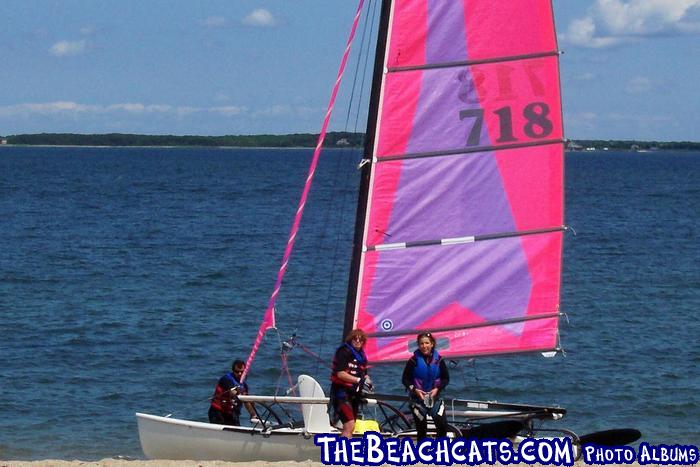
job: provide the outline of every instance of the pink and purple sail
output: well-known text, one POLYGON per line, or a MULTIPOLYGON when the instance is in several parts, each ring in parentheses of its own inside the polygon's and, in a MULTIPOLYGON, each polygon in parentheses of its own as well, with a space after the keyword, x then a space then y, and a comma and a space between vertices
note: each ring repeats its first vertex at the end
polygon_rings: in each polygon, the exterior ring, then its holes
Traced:
POLYGON ((353 324, 371 334, 366 348, 370 362, 403 361, 409 356, 417 331, 433 331, 443 356, 458 357, 552 350, 557 348, 563 223, 563 139, 556 36, 550 0, 397 0, 392 5, 378 113, 353 324))

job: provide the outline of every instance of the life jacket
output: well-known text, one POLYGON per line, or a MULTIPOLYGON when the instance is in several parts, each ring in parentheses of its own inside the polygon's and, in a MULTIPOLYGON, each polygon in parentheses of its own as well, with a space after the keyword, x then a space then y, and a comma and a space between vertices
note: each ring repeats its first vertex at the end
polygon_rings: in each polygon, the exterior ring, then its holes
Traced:
POLYGON ((414 357, 416 361, 416 365, 413 371, 413 380, 416 387, 426 392, 431 390, 436 386, 440 386, 440 363, 441 357, 435 348, 427 362, 424 356, 419 349, 414 352, 414 357))
POLYGON ((358 352, 351 344, 345 342, 336 352, 333 363, 333 367, 331 375, 331 381, 334 385, 351 388, 355 385, 342 380, 337 376, 338 371, 344 371, 355 377, 363 378, 367 373, 367 366, 368 360, 363 350, 358 352), (353 358, 348 364, 347 368, 338 368, 338 364, 337 360, 338 354, 344 347, 351 351, 353 358))
MULTIPOLYGON (((211 406, 215 409, 220 411, 225 414, 232 415, 235 409, 236 412, 240 412, 240 402, 237 397, 232 397, 230 389, 226 389, 221 385, 219 380, 215 389, 214 395, 211 402, 211 406)), ((232 372, 229 372, 222 377, 230 382, 232 388, 236 388, 239 389, 239 394, 243 394, 247 393, 247 386, 243 383, 238 382, 233 375, 232 372)))

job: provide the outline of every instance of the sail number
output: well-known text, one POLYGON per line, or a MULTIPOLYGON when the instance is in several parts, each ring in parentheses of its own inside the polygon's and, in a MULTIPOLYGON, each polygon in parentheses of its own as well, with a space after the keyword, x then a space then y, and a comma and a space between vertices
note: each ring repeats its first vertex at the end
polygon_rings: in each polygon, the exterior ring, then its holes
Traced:
MULTIPOLYGON (((549 117, 550 113, 550 108, 545 102, 533 102, 524 107, 522 114, 526 121, 522 129, 524 133, 527 137, 537 139, 549 136, 553 130, 553 123, 549 117)), ((499 122, 499 136, 496 140, 497 143, 507 143, 519 141, 514 133, 513 122, 513 111, 511 106, 505 106, 493 111, 499 122)), ((467 146, 475 146, 480 144, 481 135, 484 118, 484 109, 466 109, 459 112, 460 120, 474 120, 466 142, 467 146)))

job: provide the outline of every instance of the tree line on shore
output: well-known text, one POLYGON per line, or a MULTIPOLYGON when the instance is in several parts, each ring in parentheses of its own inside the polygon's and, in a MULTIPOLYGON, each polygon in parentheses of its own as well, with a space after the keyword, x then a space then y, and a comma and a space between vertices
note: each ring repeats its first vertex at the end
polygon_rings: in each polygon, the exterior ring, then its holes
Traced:
MULTIPOLYGON (((280 135, 227 135, 223 136, 171 135, 148 135, 113 133, 106 134, 43 133, 39 134, 23 134, 0 137, 2 144, 19 145, 80 146, 194 146, 227 147, 316 147, 318 134, 304 133, 280 135)), ((571 140, 566 143, 569 150, 603 149, 614 150, 700 150, 700 142, 673 142, 622 140, 571 140)), ((338 132, 328 132, 324 143, 324 147, 361 147, 364 143, 364 133, 338 132)))
MULTIPOLYGON (((200 136, 194 135, 179 136, 175 135, 147 135, 114 133, 106 134, 40 133, 42 134, 25 134, 0 137, 6 144, 19 145, 94 146, 194 146, 229 147, 316 147, 318 134, 254 135, 200 136)), ((363 144, 364 134, 360 133, 340 132, 328 132, 323 146, 330 147, 359 147, 363 144)))

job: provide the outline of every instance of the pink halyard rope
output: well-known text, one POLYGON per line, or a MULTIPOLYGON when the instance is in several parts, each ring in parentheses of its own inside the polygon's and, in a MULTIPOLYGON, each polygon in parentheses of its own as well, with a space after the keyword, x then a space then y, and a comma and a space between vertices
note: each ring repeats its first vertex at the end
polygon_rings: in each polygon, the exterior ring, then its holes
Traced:
POLYGON ((305 206, 307 198, 318 162, 339 88, 348 59, 352 44, 361 15, 364 0, 359 0, 358 6, 351 30, 341 62, 332 92, 309 170, 308 176, 300 199, 299 204, 284 254, 282 264, 279 270, 274 290, 271 296, 254 344, 246 363, 246 368, 241 378, 242 382, 247 375, 266 330, 275 328, 275 303, 281 287, 283 278, 286 271, 305 206))

